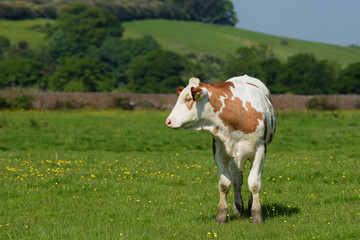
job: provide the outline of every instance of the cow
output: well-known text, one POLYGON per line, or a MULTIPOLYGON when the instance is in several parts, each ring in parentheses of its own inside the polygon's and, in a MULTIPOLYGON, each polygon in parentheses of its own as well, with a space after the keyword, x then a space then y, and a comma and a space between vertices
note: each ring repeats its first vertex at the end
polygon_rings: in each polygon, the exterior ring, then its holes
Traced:
POLYGON ((219 175, 218 185, 220 196, 215 223, 220 224, 227 222, 228 218, 228 209, 227 196, 232 182, 234 190, 234 201, 233 214, 240 215, 244 213, 244 206, 241 194, 241 188, 243 181, 243 171, 246 159, 250 161, 251 165, 248 181, 248 185, 251 195, 248 203, 248 207, 253 224, 264 223, 260 202, 261 178, 268 144, 273 140, 276 128, 276 120, 270 97, 270 93, 266 86, 258 79, 245 75, 232 78, 226 81, 212 84, 200 82, 199 78, 190 78, 189 82, 187 87, 178 87, 176 91, 178 98, 175 106, 165 122, 166 126, 173 129, 183 128, 190 130, 206 130, 211 132, 213 136, 213 152, 219 175))

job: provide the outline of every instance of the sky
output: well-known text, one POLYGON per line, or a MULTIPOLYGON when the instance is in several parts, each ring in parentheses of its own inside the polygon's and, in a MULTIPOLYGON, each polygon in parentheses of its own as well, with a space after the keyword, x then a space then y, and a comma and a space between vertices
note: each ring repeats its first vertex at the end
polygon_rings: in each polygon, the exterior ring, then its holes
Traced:
POLYGON ((349 46, 352 44, 360 45, 360 0, 232 0, 238 19, 236 27, 240 28, 273 35, 322 43, 326 43, 344 46, 349 46))

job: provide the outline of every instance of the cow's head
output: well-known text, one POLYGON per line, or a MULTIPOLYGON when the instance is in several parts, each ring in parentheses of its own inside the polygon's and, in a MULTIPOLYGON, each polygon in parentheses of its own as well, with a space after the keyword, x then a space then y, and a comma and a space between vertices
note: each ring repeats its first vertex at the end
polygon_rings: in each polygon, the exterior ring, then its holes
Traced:
POLYGON ((202 123, 202 118, 201 118, 205 105, 208 101, 208 92, 205 87, 201 87, 200 80, 197 78, 190 78, 189 83, 187 87, 180 87, 175 90, 178 96, 178 99, 176 104, 168 118, 167 117, 166 122, 167 127, 172 128, 199 129, 202 123))

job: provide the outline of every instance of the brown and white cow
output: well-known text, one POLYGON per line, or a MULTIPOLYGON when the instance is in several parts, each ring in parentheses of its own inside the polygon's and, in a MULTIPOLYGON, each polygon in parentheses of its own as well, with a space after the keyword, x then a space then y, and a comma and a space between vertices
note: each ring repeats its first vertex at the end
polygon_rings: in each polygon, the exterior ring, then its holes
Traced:
POLYGON ((261 178, 267 147, 274 136, 276 127, 276 121, 273 108, 270 99, 270 92, 260 80, 245 75, 239 77, 235 77, 223 82, 212 84, 202 83, 198 78, 191 78, 187 87, 180 87, 175 91, 179 97, 175 106, 166 121, 167 127, 175 129, 182 128, 193 130, 209 130, 213 135, 213 151, 219 174, 219 184, 220 200, 215 221, 219 224, 226 222, 228 214, 227 194, 232 181, 234 189, 234 214, 241 214, 245 211, 241 194, 242 174, 246 160, 251 161, 251 168, 248 179, 248 186, 252 194, 249 200, 249 208, 253 223, 262 223, 263 219, 259 196, 261 188, 261 178))

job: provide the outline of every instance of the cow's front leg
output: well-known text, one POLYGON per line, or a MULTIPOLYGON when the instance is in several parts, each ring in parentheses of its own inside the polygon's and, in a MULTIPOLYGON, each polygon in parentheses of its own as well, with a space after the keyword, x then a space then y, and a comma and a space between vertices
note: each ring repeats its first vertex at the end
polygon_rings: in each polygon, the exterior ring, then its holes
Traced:
POLYGON ((265 158, 265 146, 262 146, 258 147, 254 158, 248 179, 248 183, 249 189, 252 194, 252 205, 250 199, 249 204, 249 208, 251 205, 251 212, 252 222, 255 224, 264 222, 262 214, 262 211, 260 203, 260 199, 261 181, 262 171, 265 158))
POLYGON ((218 224, 226 223, 228 212, 227 195, 229 191, 231 184, 231 177, 229 169, 229 159, 231 159, 227 156, 225 148, 221 141, 215 137, 214 138, 214 142, 213 146, 214 154, 215 161, 218 169, 219 175, 219 186, 218 184, 219 189, 220 199, 217 211, 216 222, 218 224))

